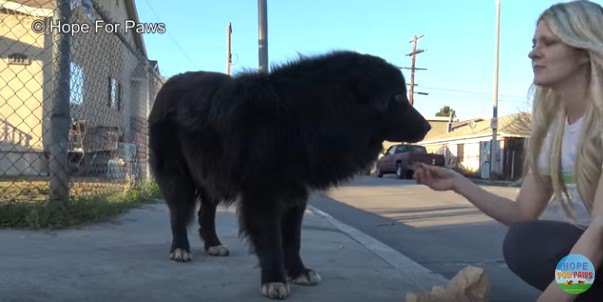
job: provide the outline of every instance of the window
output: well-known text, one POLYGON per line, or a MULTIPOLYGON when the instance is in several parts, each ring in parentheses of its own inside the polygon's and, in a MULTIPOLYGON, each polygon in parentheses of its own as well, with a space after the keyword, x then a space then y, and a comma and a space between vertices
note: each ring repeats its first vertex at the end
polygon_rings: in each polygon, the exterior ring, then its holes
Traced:
POLYGON ((82 67, 71 61, 70 68, 70 104, 79 105, 83 105, 84 85, 84 73, 82 67))
POLYGON ((458 162, 462 162, 464 159, 464 144, 457 144, 457 160, 458 162))
POLYGON ((27 55, 20 53, 14 53, 8 56, 7 65, 31 65, 32 61, 27 55))
POLYGON ((94 5, 95 0, 71 0, 70 3, 71 10, 76 10, 76 8, 81 6, 81 7, 83 11, 86 15, 89 21, 91 21, 95 19, 94 5))
POLYGON ((75 10, 78 6, 82 4, 82 0, 71 0, 70 2, 70 6, 71 10, 75 10))
POLYGON ((121 86, 115 78, 111 77, 108 78, 109 86, 109 93, 108 106, 112 109, 114 109, 118 111, 121 109, 121 90, 120 88, 121 86))

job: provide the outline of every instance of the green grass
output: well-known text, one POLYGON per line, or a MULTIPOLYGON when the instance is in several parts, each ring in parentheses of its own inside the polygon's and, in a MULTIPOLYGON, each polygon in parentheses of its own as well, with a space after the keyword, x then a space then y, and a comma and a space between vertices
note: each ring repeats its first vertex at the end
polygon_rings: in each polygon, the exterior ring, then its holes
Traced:
MULTIPOLYGON (((0 177, 0 203, 7 202, 36 202, 47 201, 49 196, 49 180, 46 178, 28 178, 10 179, 6 177, 0 177)), ((92 196, 105 195, 123 191, 128 187, 128 183, 121 183, 89 178, 82 179, 71 179, 69 186, 69 192, 70 196, 92 196)))
POLYGON ((563 284, 559 284, 560 288, 569 293, 576 294, 582 293, 591 287, 591 284, 575 284, 569 285, 563 284))
POLYGON ((87 224, 106 221, 130 209, 152 202, 160 196, 158 188, 153 182, 142 183, 125 193, 119 192, 101 195, 89 195, 75 196, 66 203, 43 201, 31 201, 25 202, 13 201, 0 201, 0 228, 31 229, 62 229, 87 224))

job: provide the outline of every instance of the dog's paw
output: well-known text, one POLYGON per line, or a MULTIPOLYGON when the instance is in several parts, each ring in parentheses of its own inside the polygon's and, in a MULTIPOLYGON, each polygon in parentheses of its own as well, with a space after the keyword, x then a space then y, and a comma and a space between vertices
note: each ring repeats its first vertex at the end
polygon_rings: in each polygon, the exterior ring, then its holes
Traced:
POLYGON ((189 251, 182 249, 177 248, 170 252, 169 256, 170 260, 173 260, 179 262, 187 262, 191 260, 192 260, 192 253, 189 251))
POLYGON ((290 282, 294 283, 294 284, 311 286, 316 285, 321 282, 321 278, 320 276, 316 271, 312 270, 307 270, 298 276, 290 279, 290 282))
POLYGON ((214 246, 207 248, 207 251, 210 255, 215 256, 228 256, 229 254, 229 250, 226 246, 222 245, 217 245, 219 246, 214 246))
POLYGON ((276 282, 272 283, 267 283, 262 285, 261 290, 261 291, 263 295, 272 299, 280 299, 278 300, 286 299, 290 291, 289 285, 284 283, 279 282, 276 282))

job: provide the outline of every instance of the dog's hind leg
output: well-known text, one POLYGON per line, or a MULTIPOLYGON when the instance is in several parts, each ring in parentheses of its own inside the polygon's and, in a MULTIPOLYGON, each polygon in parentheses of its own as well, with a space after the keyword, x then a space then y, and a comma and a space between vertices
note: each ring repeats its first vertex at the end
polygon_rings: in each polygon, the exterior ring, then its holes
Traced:
POLYGON ((264 194, 257 195, 243 195, 240 205, 239 211, 241 232, 248 237, 258 257, 261 270, 261 290, 262 294, 272 299, 284 299, 288 296, 290 289, 286 279, 283 258, 281 227, 280 223, 282 215, 279 205, 274 197, 269 197, 264 194))
POLYGON ((296 205, 286 211, 282 218, 282 234, 283 242, 284 262, 288 280, 295 284, 306 285, 316 285, 322 280, 319 274, 313 270, 306 268, 304 265, 300 255, 302 223, 306 206, 305 202, 302 204, 296 205))
POLYGON ((176 173, 171 173, 162 176, 157 179, 161 192, 166 201, 170 211, 170 220, 173 239, 169 255, 169 259, 179 262, 186 262, 192 260, 192 255, 190 250, 190 246, 187 235, 187 226, 192 220, 194 214, 195 200, 195 189, 189 177, 176 173))
POLYGON ((229 256, 229 249, 221 243, 216 232, 215 222, 217 201, 212 199, 203 189, 198 189, 199 196, 201 200, 201 205, 198 212, 199 226, 200 224, 199 233, 201 238, 204 242, 205 249, 211 256, 229 256))

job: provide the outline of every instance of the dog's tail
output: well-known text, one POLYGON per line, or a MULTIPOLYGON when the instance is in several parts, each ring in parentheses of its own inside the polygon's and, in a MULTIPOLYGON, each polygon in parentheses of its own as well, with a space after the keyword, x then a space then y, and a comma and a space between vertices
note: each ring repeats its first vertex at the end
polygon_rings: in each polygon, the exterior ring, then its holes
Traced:
POLYGON ((177 93, 173 77, 161 88, 156 97, 148 120, 149 134, 149 163, 154 176, 165 174, 166 170, 165 165, 170 157, 166 152, 174 152, 178 145, 177 138, 174 134, 176 130, 176 126, 171 119, 174 114, 174 103, 171 98, 177 93))
POLYGON ((209 72, 188 72, 170 78, 163 86, 158 93, 148 120, 149 126, 150 165, 155 175, 162 172, 177 159, 182 160, 182 155, 178 132, 185 131, 192 133, 202 131, 211 105, 211 100, 219 89, 232 78, 225 74, 209 72))

